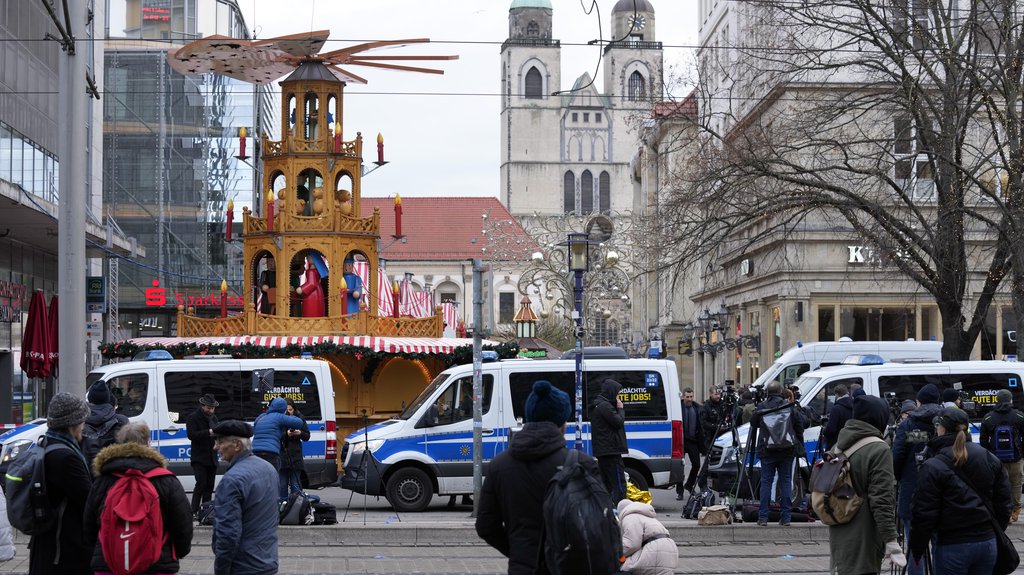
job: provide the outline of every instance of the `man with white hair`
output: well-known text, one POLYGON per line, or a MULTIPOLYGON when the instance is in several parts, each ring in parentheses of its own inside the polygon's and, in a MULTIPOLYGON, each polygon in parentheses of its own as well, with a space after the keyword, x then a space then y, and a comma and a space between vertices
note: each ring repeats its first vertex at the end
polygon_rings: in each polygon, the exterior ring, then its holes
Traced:
POLYGON ((271 463, 253 455, 251 448, 252 428, 244 421, 228 420, 218 424, 213 428, 214 448, 229 466, 216 490, 212 546, 215 557, 214 575, 273 575, 278 571, 278 472, 271 463))

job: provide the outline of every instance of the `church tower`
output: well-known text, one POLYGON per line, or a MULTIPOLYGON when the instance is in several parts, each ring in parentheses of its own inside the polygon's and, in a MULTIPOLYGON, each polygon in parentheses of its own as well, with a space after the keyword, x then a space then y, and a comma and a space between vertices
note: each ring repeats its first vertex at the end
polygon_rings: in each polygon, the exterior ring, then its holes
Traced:
POLYGON ((663 81, 663 52, 661 43, 655 40, 655 11, 648 0, 619 0, 612 11, 612 41, 605 46, 603 63, 604 71, 604 89, 617 109, 650 110, 654 102, 661 100, 663 81))

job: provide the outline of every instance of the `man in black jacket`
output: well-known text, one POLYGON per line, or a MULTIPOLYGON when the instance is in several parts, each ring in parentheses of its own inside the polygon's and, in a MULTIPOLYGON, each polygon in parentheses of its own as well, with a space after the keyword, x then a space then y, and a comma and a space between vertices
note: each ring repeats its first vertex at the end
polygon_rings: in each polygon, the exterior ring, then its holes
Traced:
POLYGON ((708 388, 708 397, 701 409, 701 420, 703 444, 702 451, 706 451, 709 446, 717 439, 724 425, 725 404, 722 400, 722 396, 721 389, 717 387, 708 388))
POLYGON ((548 572, 542 567, 538 570, 538 560, 542 542, 543 503, 549 481, 566 459, 565 424, 572 414, 569 396, 543 379, 534 383, 525 405, 525 426, 513 436, 508 449, 499 454, 489 463, 480 496, 475 527, 478 534, 483 540, 509 558, 508 575, 529 575, 548 572))
POLYGON ((1009 480, 1014 503, 1010 521, 1015 523, 1020 516, 1021 506, 1022 475, 1024 471, 1024 421, 1024 414, 1013 408, 1013 398, 1011 390, 1003 389, 996 392, 997 407, 983 418, 980 433, 980 444, 988 449, 1000 460, 1009 480))
POLYGON ((836 398, 835 402, 829 414, 827 425, 822 433, 825 441, 825 449, 831 449, 836 443, 838 438, 839 432, 843 427, 848 419, 852 418, 853 408, 853 397, 849 395, 847 386, 841 383, 834 386, 834 391, 836 398))
POLYGON ((615 503, 625 498, 625 482, 622 455, 628 452, 626 436, 624 427, 625 417, 623 405, 618 395, 622 385, 611 379, 606 379, 601 387, 601 393, 592 404, 590 413, 593 454, 597 459, 604 483, 615 503))
POLYGON ((213 428, 217 425, 218 419, 214 414, 219 403, 212 394, 205 394, 199 400, 199 407, 186 419, 186 427, 187 435, 191 442, 190 459, 195 478, 195 483, 191 503, 191 509, 194 517, 199 510, 201 504, 210 501, 214 488, 217 464, 217 458, 214 452, 213 428))
POLYGON ((102 448, 115 443, 116 432, 129 422, 128 417, 115 412, 115 400, 108 387, 107 383, 103 381, 97 381, 89 389, 87 393, 87 399, 90 409, 90 414, 86 419, 83 431, 82 449, 86 457, 87 464, 91 465, 94 458, 102 448))
POLYGON ((783 398, 782 384, 775 380, 766 386, 767 398, 755 411, 749 429, 756 434, 756 451, 760 461, 760 505, 757 525, 767 526, 773 484, 778 473, 780 493, 780 525, 786 526, 790 525, 792 504, 793 468, 795 457, 804 455, 803 440, 804 427, 802 415, 798 412, 799 404, 789 402, 783 398))
POLYGON ((697 477, 705 444, 701 422, 701 405, 694 400, 694 390, 688 386, 681 394, 681 418, 684 443, 683 447, 684 455, 688 457, 690 464, 690 469, 685 484, 676 484, 677 500, 684 500, 687 489, 692 492, 697 484, 697 477))

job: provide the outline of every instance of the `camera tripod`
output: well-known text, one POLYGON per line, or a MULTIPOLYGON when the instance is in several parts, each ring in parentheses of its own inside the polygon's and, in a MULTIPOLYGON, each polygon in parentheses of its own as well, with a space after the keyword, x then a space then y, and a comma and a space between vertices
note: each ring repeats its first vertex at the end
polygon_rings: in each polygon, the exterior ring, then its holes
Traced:
MULTIPOLYGON (((368 477, 369 465, 371 461, 378 478, 380 476, 377 460, 368 448, 369 443, 368 426, 368 416, 366 410, 362 409, 362 421, 364 432, 364 444, 366 448, 364 451, 364 455, 360 463, 360 467, 363 477, 363 525, 366 525, 368 492, 368 477)), ((350 495, 342 521, 344 523, 347 519, 355 491, 350 491, 350 495)), ((400 523, 401 517, 397 510, 389 500, 388 502, 400 523)))
MULTIPOLYGON (((725 492, 727 497, 732 494, 729 503, 729 511, 732 516, 735 511, 735 502, 740 494, 739 489, 745 480, 749 491, 752 497, 754 492, 748 476, 746 475, 739 449, 740 442, 734 419, 734 413, 736 406, 735 402, 724 401, 722 412, 717 420, 715 429, 719 432, 725 428, 729 429, 732 441, 731 446, 736 454, 737 479, 730 491, 725 492)), ((714 448, 716 437, 706 438, 706 446, 702 453, 703 461, 695 479, 695 487, 702 487, 702 493, 708 490, 707 478, 711 461, 711 453, 714 448)), ((744 449, 744 453, 748 453, 750 449, 744 449)), ((695 496, 691 493, 691 498, 695 496)))

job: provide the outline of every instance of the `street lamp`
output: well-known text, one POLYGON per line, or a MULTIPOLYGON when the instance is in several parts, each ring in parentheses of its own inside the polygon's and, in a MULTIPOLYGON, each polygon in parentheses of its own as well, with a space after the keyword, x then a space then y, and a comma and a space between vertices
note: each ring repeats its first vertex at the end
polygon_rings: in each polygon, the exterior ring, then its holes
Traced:
POLYGON ((569 270, 574 274, 574 297, 575 309, 573 313, 575 324, 575 440, 574 448, 583 451, 582 430, 582 410, 583 382, 582 373, 583 345, 583 319, 582 315, 583 301, 583 274, 589 270, 589 233, 568 233, 567 245, 569 270))

